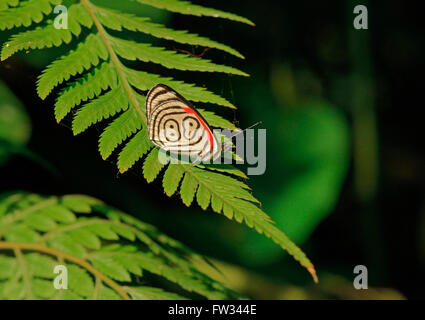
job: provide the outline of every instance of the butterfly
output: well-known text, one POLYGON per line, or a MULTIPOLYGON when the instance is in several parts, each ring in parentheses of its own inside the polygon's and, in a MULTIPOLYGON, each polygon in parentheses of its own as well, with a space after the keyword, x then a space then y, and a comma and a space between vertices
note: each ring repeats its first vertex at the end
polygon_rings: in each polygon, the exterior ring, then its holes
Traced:
POLYGON ((148 136, 152 143, 164 150, 174 154, 187 155, 196 161, 213 161, 221 156, 222 147, 208 123, 199 113, 192 104, 171 88, 163 84, 156 84, 148 93, 146 97, 146 114, 147 120, 148 136))

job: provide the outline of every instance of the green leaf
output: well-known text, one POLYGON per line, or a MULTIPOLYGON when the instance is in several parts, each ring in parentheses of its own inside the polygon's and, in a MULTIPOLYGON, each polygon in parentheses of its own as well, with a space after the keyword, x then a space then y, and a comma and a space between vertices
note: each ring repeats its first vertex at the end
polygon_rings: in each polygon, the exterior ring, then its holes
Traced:
POLYGON ((131 281, 130 276, 126 269, 110 257, 99 254, 98 255, 89 257, 89 259, 93 264, 93 266, 109 277, 116 280, 121 281, 131 281))
POLYGON ((236 126, 231 122, 221 117, 210 111, 208 111, 201 109, 197 109, 197 110, 203 117, 211 127, 224 128, 224 129, 235 130, 236 126))
POLYGON ((151 149, 153 145, 147 137, 146 127, 143 127, 141 131, 140 131, 133 137, 130 140, 125 146, 120 153, 118 157, 118 162, 117 164, 120 172, 122 173, 126 171, 131 167, 151 149))
MULTIPOLYGON (((142 276, 142 270, 140 266, 136 260, 130 255, 122 254, 118 254, 113 257, 114 261, 118 263, 130 273, 131 273, 138 276, 142 276)), ((122 250, 125 248, 122 248, 121 252, 123 252, 126 250, 122 250)), ((135 251, 128 251, 132 253, 135 251)))
POLYGON ((44 215, 54 220, 55 221, 63 223, 70 223, 75 222, 76 218, 72 211, 60 205, 51 205, 53 206, 45 207, 37 211, 38 214, 44 215))
POLYGON ((131 241, 134 241, 136 237, 135 236, 135 232, 130 228, 129 227, 117 224, 115 224, 111 226, 112 230, 118 234, 122 237, 131 241))
POLYGON ((129 104, 128 97, 122 87, 118 87, 109 91, 103 95, 80 108, 73 119, 72 128, 75 135, 85 131, 90 126, 104 119, 107 119, 119 112, 127 109, 129 104))
POLYGON ((112 230, 111 225, 103 223, 99 223, 97 224, 93 224, 86 226, 86 230, 87 229, 95 234, 100 237, 106 240, 118 240, 119 237, 118 237, 117 233, 112 230))
POLYGON ((203 16, 207 16, 217 18, 222 18, 226 19, 240 22, 252 25, 254 25, 251 21, 247 19, 231 13, 224 12, 222 11, 193 4, 187 1, 173 0, 136 0, 140 3, 152 6, 157 8, 188 15, 203 16))
POLYGON ((19 4, 19 0, 0 0, 0 10, 4 10, 9 8, 10 7, 15 7, 19 4))
POLYGON ((103 300, 119 300, 120 298, 121 297, 114 292, 114 291, 107 287, 103 285, 101 285, 99 290, 98 299, 103 300))
POLYGON ((248 177, 241 171, 231 165, 225 164, 197 164, 196 167, 202 168, 223 173, 225 173, 239 177, 244 179, 248 179, 248 177))
POLYGON ((14 242, 35 242, 39 240, 40 236, 37 232, 26 226, 21 224, 15 224, 10 227, 5 233, 5 238, 7 241, 14 242))
POLYGON ((211 288, 208 282, 204 282, 199 280, 198 278, 181 271, 181 270, 175 268, 171 268, 164 264, 157 264, 162 262, 161 260, 151 257, 134 253, 132 254, 126 254, 133 258, 142 268, 150 272, 164 277, 170 281, 174 282, 178 284, 183 288, 189 291, 197 292, 202 294, 210 299, 223 299, 227 296, 222 292, 217 291, 211 288))
POLYGON ((97 236, 90 231, 89 230, 81 229, 75 229, 68 232, 68 233, 73 239, 73 240, 90 249, 100 249, 101 247, 101 242, 97 236))
POLYGON ((39 214, 32 214, 28 216, 22 221, 26 224, 26 225, 36 230, 43 231, 48 231, 53 229, 57 226, 54 220, 50 218, 45 215, 39 214))
POLYGON ((39 96, 44 100, 54 87, 73 76, 77 75, 90 68, 99 64, 101 60, 106 60, 108 56, 108 53, 101 39, 97 36, 92 34, 87 37, 85 41, 79 44, 77 48, 73 51, 50 64, 43 72, 39 78, 37 84, 37 91, 39 96))
POLYGON ((68 254, 70 254, 77 257, 82 257, 86 252, 86 250, 70 236, 66 234, 60 234, 58 235, 53 237, 48 240, 48 243, 52 248, 68 254))
POLYGON ((14 274, 17 267, 17 263, 15 258, 0 255, 0 280, 2 280, 10 278, 14 274))
POLYGON ((82 102, 96 97, 104 90, 116 88, 118 84, 118 78, 115 69, 108 63, 102 63, 102 64, 83 77, 72 83, 66 87, 58 98, 55 105, 55 117, 58 123, 71 111, 73 107, 77 106, 82 102))
POLYGON ((107 27, 114 30, 121 31, 125 28, 132 31, 138 31, 152 35, 156 37, 174 41, 176 42, 193 45, 198 45, 211 48, 215 48, 227 52, 240 58, 244 58, 240 53, 228 46, 198 35, 189 33, 186 31, 169 29, 160 24, 149 22, 149 18, 140 18, 134 15, 122 13, 109 9, 105 9, 100 7, 96 7, 96 14, 98 17, 100 22, 107 27))
POLYGON ((163 180, 163 185, 165 193, 169 196, 173 195, 177 190, 180 182, 183 177, 184 173, 184 169, 182 166, 178 165, 170 164, 165 172, 163 180))
POLYGON ((40 298, 44 299, 48 299, 54 296, 56 292, 56 290, 53 285, 52 281, 41 279, 40 279, 35 278, 31 279, 31 287, 34 293, 34 295, 40 298))
POLYGON ((68 272, 68 277, 69 289, 73 290, 77 295, 84 297, 90 297, 92 294, 94 289, 94 285, 93 281, 91 277, 86 270, 82 268, 72 264, 67 266, 68 272))
POLYGON ((0 12, 0 30, 11 29, 15 27, 25 26, 26 27, 30 26, 34 22, 38 23, 43 20, 43 15, 48 15, 52 10, 52 5, 57 5, 61 3, 61 0, 30 0, 24 1, 19 6, 15 8, 11 8, 0 12))
POLYGON ((183 202, 186 206, 190 206, 193 201, 196 191, 198 187, 198 183, 194 177, 190 175, 185 175, 182 182, 180 192, 181 198, 183 202))
POLYGON ((64 207, 70 210, 74 211, 78 213, 91 213, 92 209, 92 206, 97 205, 103 203, 97 199, 88 196, 82 195, 66 195, 61 198, 61 202, 64 207))
MULTIPOLYGON (((148 73, 147 72, 132 70, 134 69, 125 68, 124 71, 131 85, 141 90, 148 90, 158 83, 161 83, 169 86, 177 91, 184 96, 189 100, 197 102, 211 103, 220 105, 232 108, 236 108, 232 104, 225 99, 209 91, 204 88, 195 86, 194 84, 188 84, 181 81, 177 81, 170 78, 161 77, 157 75, 148 73)), ((213 113, 209 112, 211 114, 213 113)))
MULTIPOLYGON (((29 253, 25 255, 25 260, 28 271, 31 275, 42 278, 51 279, 55 278, 54 270, 55 266, 59 263, 49 256, 43 255, 35 252, 33 253, 29 253)), ((52 282, 51 285, 52 287, 52 282)))
POLYGON ((244 76, 249 76, 248 74, 232 67, 215 64, 208 60, 190 56, 188 55, 182 54, 159 47, 155 47, 144 43, 138 43, 128 40, 124 40, 110 36, 109 39, 113 48, 118 55, 128 60, 139 60, 145 62, 151 62, 163 65, 166 68, 182 70, 208 72, 219 72, 244 76))
POLYGON ((11 279, 5 282, 1 288, 0 295, 4 298, 2 299, 16 300, 23 299, 25 296, 25 288, 23 282, 18 281, 18 279, 14 278, 11 279))
POLYGON ((203 210, 206 210, 208 207, 210 202, 211 194, 208 189, 204 184, 200 184, 198 189, 197 192, 197 201, 200 206, 203 210))
MULTIPOLYGON (((116 147, 129 137, 140 129, 142 125, 142 121, 139 114, 133 109, 129 109, 114 120, 103 132, 100 137, 99 142, 99 150, 103 159, 105 159, 109 157, 116 147)), ((144 141, 147 140, 143 136, 144 141)), ((130 165, 126 165, 127 167, 130 165)))
POLYGON ((164 166, 159 160, 158 162, 158 149, 154 148, 149 154, 146 158, 143 165, 143 174, 148 183, 152 182, 157 176, 164 166))
POLYGON ((68 29, 56 29, 51 21, 46 25, 27 31, 22 32, 12 36, 3 46, 1 54, 1 60, 4 60, 21 50, 34 49, 41 49, 61 46, 64 43, 69 44, 72 39, 72 35, 79 36, 82 30, 82 25, 88 28, 92 27, 92 21, 86 10, 85 11, 81 4, 74 4, 69 8, 68 15, 69 16, 68 23, 68 29))

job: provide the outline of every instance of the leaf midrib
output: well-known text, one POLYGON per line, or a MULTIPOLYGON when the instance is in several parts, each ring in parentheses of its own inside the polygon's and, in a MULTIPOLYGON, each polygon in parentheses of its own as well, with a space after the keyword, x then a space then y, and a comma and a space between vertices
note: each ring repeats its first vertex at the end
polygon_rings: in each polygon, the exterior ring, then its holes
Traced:
MULTIPOLYGON (((226 199, 218 193, 213 189, 211 188, 209 184, 205 182, 189 168, 185 165, 181 165, 185 171, 185 172, 189 174, 197 180, 199 184, 201 184, 205 187, 213 194, 220 198, 223 202, 227 204, 231 207, 236 211, 240 212, 244 217, 245 215, 242 211, 238 210, 238 208, 232 204, 226 199)), ((247 200, 241 199, 242 200, 246 201, 247 200)), ((235 221, 237 221, 236 218, 235 221)))
POLYGON ((97 278, 104 282, 113 289, 125 300, 130 300, 130 298, 120 285, 110 278, 95 268, 88 262, 84 259, 79 258, 74 256, 40 244, 34 243, 28 243, 8 242, 0 241, 0 250, 11 250, 18 251, 27 250, 36 251, 64 259, 81 266, 91 273, 97 278))
POLYGON ((94 10, 91 4, 88 0, 81 0, 82 4, 88 12, 93 21, 98 32, 108 51, 110 55, 111 60, 117 70, 118 74, 123 86, 129 97, 129 99, 136 110, 139 114, 145 124, 146 124, 146 117, 142 111, 138 102, 134 95, 134 93, 125 75, 120 61, 115 52, 112 48, 111 44, 108 38, 108 34, 107 33, 100 22, 97 18, 95 14, 94 10))

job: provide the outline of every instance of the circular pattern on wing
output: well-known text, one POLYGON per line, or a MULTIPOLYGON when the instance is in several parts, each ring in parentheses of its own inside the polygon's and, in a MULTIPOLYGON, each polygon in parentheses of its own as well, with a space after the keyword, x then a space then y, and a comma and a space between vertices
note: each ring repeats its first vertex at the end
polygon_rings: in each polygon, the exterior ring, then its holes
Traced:
POLYGON ((203 130, 200 130, 201 126, 200 122, 196 118, 196 117, 189 115, 191 116, 187 116, 182 119, 182 126, 183 138, 186 139, 190 141, 197 140, 198 137, 202 135, 203 130))
POLYGON ((181 138, 180 127, 177 121, 173 119, 163 119, 165 118, 161 119, 164 120, 160 124, 160 126, 164 133, 164 138, 169 142, 176 142, 180 140, 181 138))

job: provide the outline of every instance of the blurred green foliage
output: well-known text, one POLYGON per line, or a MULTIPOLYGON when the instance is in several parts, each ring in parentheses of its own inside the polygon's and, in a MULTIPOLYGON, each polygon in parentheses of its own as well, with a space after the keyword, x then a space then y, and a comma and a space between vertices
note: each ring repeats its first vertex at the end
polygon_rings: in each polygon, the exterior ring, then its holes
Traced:
POLYGON ((2 165, 14 151, 18 148, 25 146, 29 139, 31 134, 31 125, 30 120, 21 101, 11 92, 7 85, 0 81, 0 165, 2 165))
MULTIPOLYGON (((297 243, 303 243, 325 217, 331 213, 338 198, 347 171, 349 158, 349 143, 348 125, 346 120, 339 110, 324 102, 311 100, 288 110, 283 110, 282 115, 279 119, 281 124, 274 134, 270 161, 277 161, 282 168, 283 179, 278 183, 274 182, 276 190, 266 198, 265 206, 280 228, 285 229, 289 237, 297 243)), ((253 260, 258 256, 263 263, 269 262, 270 258, 280 256, 279 252, 251 233, 247 240, 243 253, 253 260)))

